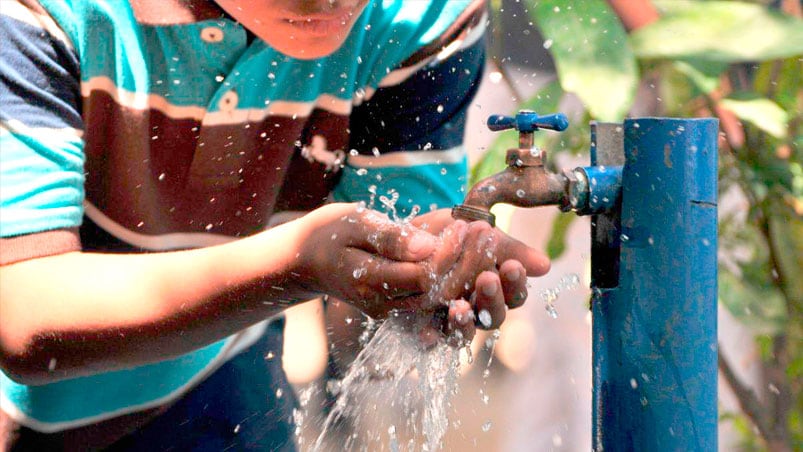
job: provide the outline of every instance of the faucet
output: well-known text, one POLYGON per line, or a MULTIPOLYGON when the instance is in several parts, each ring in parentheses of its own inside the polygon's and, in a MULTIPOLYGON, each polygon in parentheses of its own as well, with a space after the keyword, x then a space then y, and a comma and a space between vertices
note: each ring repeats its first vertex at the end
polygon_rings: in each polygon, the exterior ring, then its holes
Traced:
POLYGON ((573 187, 573 177, 548 171, 545 166, 546 152, 534 146, 534 132, 543 129, 562 131, 568 127, 568 121, 565 115, 561 113, 541 116, 532 111, 522 110, 514 117, 495 115, 488 118, 487 125, 491 131, 514 129, 519 131, 519 148, 508 149, 506 156, 507 169, 482 180, 472 187, 465 198, 463 204, 454 207, 451 214, 454 218, 469 221, 483 220, 495 226, 495 217, 490 211, 491 207, 498 203, 506 203, 521 207, 532 207, 550 205, 557 205, 564 211, 571 210, 571 191, 573 187))

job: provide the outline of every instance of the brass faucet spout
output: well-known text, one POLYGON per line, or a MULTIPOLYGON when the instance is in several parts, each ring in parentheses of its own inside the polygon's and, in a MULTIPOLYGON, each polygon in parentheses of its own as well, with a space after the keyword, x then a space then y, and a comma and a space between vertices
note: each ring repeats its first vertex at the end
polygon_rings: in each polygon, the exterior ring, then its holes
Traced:
POLYGON ((493 205, 500 203, 510 204, 519 207, 533 207, 551 205, 566 207, 569 203, 569 178, 562 174, 558 174, 547 171, 542 165, 531 167, 509 167, 503 171, 480 181, 469 191, 462 205, 455 208, 456 217, 471 220, 482 219, 493 223, 490 210, 493 205))
POLYGON ((568 125, 566 117, 561 114, 542 116, 530 111, 520 111, 515 118, 500 116, 491 116, 488 121, 488 127, 495 131, 513 128, 519 131, 519 147, 508 150, 506 157, 507 168, 499 173, 482 180, 472 187, 462 204, 454 207, 452 213, 454 218, 470 221, 483 220, 493 224, 495 220, 489 209, 500 202, 520 207, 532 207, 550 205, 556 205, 565 210, 569 205, 570 179, 566 175, 548 172, 544 165, 546 154, 534 145, 533 133, 539 129, 564 130, 568 125))

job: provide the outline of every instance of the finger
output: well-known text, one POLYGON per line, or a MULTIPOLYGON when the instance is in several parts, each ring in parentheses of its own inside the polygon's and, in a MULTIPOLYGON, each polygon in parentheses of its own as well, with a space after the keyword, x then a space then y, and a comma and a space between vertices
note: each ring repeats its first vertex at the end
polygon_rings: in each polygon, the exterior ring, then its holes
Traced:
POLYGON ((399 223, 392 221, 384 214, 370 210, 364 210, 358 214, 357 221, 349 229, 349 240, 348 245, 394 260, 411 262, 423 260, 430 256, 436 247, 436 237, 408 223, 399 223))
POLYGON ((456 221, 442 232, 439 244, 431 259, 433 272, 438 275, 444 275, 452 269, 462 253, 463 244, 468 227, 467 223, 463 221, 456 221))
POLYGON ((449 345, 460 346, 471 341, 475 334, 476 329, 474 312, 470 303, 463 299, 450 301, 448 312, 447 334, 449 345))
POLYGON ((400 262, 374 255, 360 249, 348 247, 343 250, 338 266, 341 273, 339 281, 352 301, 362 300, 391 299, 425 293, 429 287, 427 272, 423 265, 411 262, 400 262))
POLYGON ((434 234, 438 234, 456 221, 451 215, 451 209, 440 209, 421 215, 413 219, 412 223, 421 229, 434 234))
POLYGON ((474 288, 476 276, 484 270, 496 270, 495 235, 494 230, 485 222, 474 222, 467 225, 466 236, 462 245, 461 253, 458 260, 442 283, 441 293, 444 299, 450 300, 469 297, 474 288))
POLYGON ((497 252, 498 261, 502 262, 513 259, 519 261, 523 266, 528 276, 541 276, 545 274, 549 271, 551 264, 549 259, 546 255, 507 235, 502 232, 497 230, 498 241, 497 252))
POLYGON ((527 298, 527 280, 526 271, 520 262, 511 259, 503 262, 499 269, 499 273, 502 284, 502 288, 504 296, 505 302, 509 308, 517 308, 524 304, 527 298))
POLYGON ((499 327, 505 319, 506 313, 506 309, 504 297, 499 277, 496 273, 488 271, 484 271, 477 276, 474 295, 477 315, 478 326, 484 329, 494 329, 499 327))
MULTIPOLYGON (((424 322, 418 324, 419 327, 416 331, 420 343, 424 349, 428 349, 436 345, 439 341, 443 339, 446 333, 448 317, 448 307, 441 305, 436 309, 427 314, 431 316, 429 319, 423 318, 424 322)), ((413 314, 419 316, 421 313, 413 314)))

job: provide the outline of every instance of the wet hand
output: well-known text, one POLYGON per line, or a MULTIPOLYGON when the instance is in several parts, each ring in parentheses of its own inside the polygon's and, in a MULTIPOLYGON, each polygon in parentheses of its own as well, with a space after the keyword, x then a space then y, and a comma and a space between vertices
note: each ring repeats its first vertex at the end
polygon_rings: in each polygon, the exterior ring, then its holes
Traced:
POLYGON ((464 338, 469 339, 474 335, 474 325, 484 329, 498 328, 504 320, 507 309, 521 306, 527 298, 527 276, 541 276, 549 270, 550 262, 546 256, 517 240, 483 222, 466 223, 452 219, 447 209, 418 217, 415 224, 431 233, 439 233, 442 241, 430 259, 433 272, 440 276, 436 283, 437 299, 450 301, 449 307, 450 315, 447 331, 460 331, 464 338))
POLYGON ((361 207, 357 204, 338 203, 324 206, 297 220, 301 231, 300 248, 292 267, 292 278, 312 294, 325 293, 347 301, 373 318, 384 318, 391 309, 421 310, 422 300, 431 285, 426 266, 422 263, 431 256, 436 247, 437 237, 413 225, 393 222, 384 214, 361 207))

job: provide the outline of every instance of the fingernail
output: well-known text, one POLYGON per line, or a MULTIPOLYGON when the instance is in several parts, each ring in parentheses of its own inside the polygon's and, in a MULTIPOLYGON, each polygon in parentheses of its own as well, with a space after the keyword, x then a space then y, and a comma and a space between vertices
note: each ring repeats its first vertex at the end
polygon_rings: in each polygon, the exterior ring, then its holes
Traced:
POLYGON ((482 289, 483 294, 487 296, 492 296, 496 294, 497 290, 497 286, 494 282, 494 284, 488 284, 483 286, 482 289))
POLYGON ((505 273, 505 276, 508 281, 513 282, 518 280, 520 276, 520 273, 518 269, 514 269, 516 270, 511 270, 505 273))
POLYGON ((408 245, 408 249, 412 254, 417 254, 428 249, 431 249, 434 244, 433 239, 429 235, 420 233, 416 233, 411 239, 408 245))

